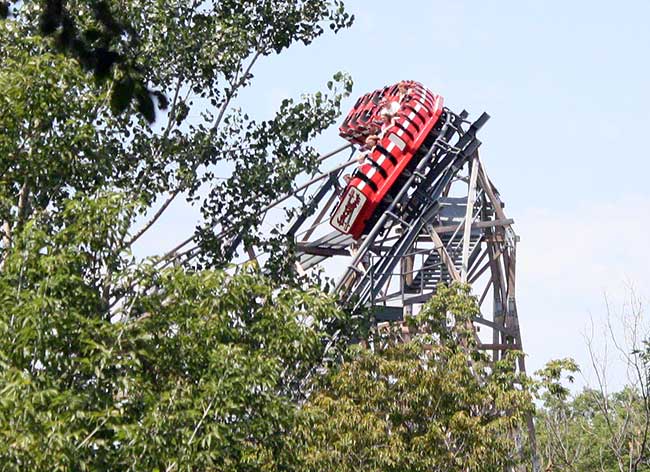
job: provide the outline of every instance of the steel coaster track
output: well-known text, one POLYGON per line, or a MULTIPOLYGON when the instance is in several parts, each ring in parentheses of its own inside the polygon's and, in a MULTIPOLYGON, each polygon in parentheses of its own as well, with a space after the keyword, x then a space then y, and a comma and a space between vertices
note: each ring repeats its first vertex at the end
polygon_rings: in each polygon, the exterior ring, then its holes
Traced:
MULTIPOLYGON (((366 306, 398 304, 403 316, 430 298, 437 284, 453 280, 467 281, 481 295, 477 297, 481 312, 473 321, 484 328, 478 347, 492 354, 492 360, 501 360, 507 351, 523 349, 515 299, 516 249, 517 237, 512 228, 513 221, 506 216, 497 190, 490 180, 478 156, 481 141, 475 136, 490 117, 485 113, 472 123, 467 120, 467 112, 456 114, 445 108, 434 130, 379 207, 374 221, 369 222, 366 234, 358 241, 333 229, 325 235, 316 232, 328 224, 328 212, 338 199, 341 191, 338 181, 343 170, 358 163, 352 156, 329 170, 305 177, 306 181, 265 207, 260 226, 269 212, 294 199, 300 204, 299 213, 287 227, 284 234, 295 241, 299 257, 296 270, 301 271, 300 259, 308 270, 331 258, 340 262, 344 270, 335 286, 341 304, 357 312, 366 306), (405 271, 400 268, 400 288, 396 291, 393 282, 397 265, 410 259, 411 268, 405 271), (457 197, 449 197, 449 189, 466 182, 468 191, 457 197), (448 210, 450 206, 463 212, 463 218, 448 210), (483 302, 490 297, 492 306, 486 311, 483 302), (411 282, 405 282, 405 273, 410 274, 411 282), (423 261, 416 269, 415 259, 423 261)), ((193 236, 178 245, 161 258, 158 268, 174 263, 191 261, 199 252, 193 236)), ((251 229, 234 226, 223 220, 214 229, 232 255, 241 247, 244 234, 251 229)), ((322 156, 320 164, 354 146, 350 143, 322 156)), ((535 435, 532 418, 526 418, 534 451, 535 435)), ((263 255, 246 248, 251 261, 263 255)), ((524 358, 517 360, 519 371, 525 372, 524 358)), ((536 461, 532 470, 540 470, 536 461)))
POLYGON ((352 302, 355 310, 372 301, 391 276, 393 270, 400 260, 410 249, 418 236, 433 219, 440 210, 439 199, 446 186, 454 179, 458 172, 479 147, 481 143, 476 137, 476 133, 490 117, 485 113, 471 125, 467 131, 463 131, 462 126, 465 117, 446 110, 442 117, 444 121, 439 133, 431 147, 407 178, 403 186, 365 238, 360 248, 336 287, 344 304, 352 302), (362 261, 368 258, 374 246, 385 247, 386 239, 398 229, 400 233, 387 252, 382 253, 378 264, 370 270, 364 270, 362 261))
MULTIPOLYGON (((298 198, 299 194, 306 192, 311 188, 322 181, 328 179, 323 186, 328 190, 331 188, 334 178, 339 175, 342 170, 356 163, 355 159, 349 159, 344 163, 339 165, 332 169, 312 175, 310 179, 305 183, 300 185, 295 189, 278 198, 260 211, 264 214, 270 210, 277 208, 284 202, 294 197, 298 198)), ((176 263, 188 262, 198 255, 199 248, 196 244, 186 249, 194 242, 195 236, 190 236, 166 252, 158 261, 156 265, 158 269, 164 268, 171 264, 176 263)), ((217 237, 229 241, 229 247, 228 251, 230 254, 234 253, 241 242, 244 231, 242 228, 230 225, 225 221, 221 221, 214 225, 214 229, 218 230, 217 237)), ((353 147, 353 144, 346 144, 330 152, 321 155, 317 160, 319 164, 328 160, 353 147)))

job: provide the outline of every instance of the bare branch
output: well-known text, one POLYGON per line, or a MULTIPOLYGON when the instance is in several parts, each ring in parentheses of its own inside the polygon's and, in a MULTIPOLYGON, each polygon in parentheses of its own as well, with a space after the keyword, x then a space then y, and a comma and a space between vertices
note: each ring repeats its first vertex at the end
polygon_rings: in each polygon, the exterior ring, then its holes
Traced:
POLYGON ((124 247, 129 247, 133 244, 144 234, 151 228, 162 215, 173 201, 179 195, 180 191, 176 190, 171 194, 159 209, 154 215, 129 241, 124 244, 124 247))

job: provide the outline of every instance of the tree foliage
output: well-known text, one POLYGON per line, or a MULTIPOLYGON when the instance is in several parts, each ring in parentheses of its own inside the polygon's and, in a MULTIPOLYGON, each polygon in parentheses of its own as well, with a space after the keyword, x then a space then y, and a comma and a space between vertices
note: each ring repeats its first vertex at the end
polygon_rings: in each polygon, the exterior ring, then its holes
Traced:
POLYGON ((13 17, 26 33, 48 37, 56 50, 74 58, 85 71, 90 71, 99 82, 111 82, 110 100, 113 112, 122 113, 132 104, 146 121, 153 122, 155 118, 155 98, 160 109, 167 109, 170 81, 190 79, 196 93, 218 100, 218 94, 208 86, 220 75, 232 83, 241 72, 241 61, 253 51, 257 54, 279 53, 297 40, 307 45, 323 33, 325 23, 335 32, 350 25, 352 20, 339 0, 332 2, 322 1, 274 2, 269 0, 253 2, 228 1, 173 1, 161 2, 102 0, 29 0, 22 2, 11 1, 1 3, 0 18, 13 17), (178 54, 179 50, 192 53, 190 57, 184 54, 178 54))
MULTIPOLYGON (((613 345, 618 356, 618 372, 626 374, 627 381, 621 390, 612 393, 608 388, 608 363, 607 354, 599 355, 595 352, 592 339, 588 339, 587 346, 592 362, 591 368, 597 383, 574 395, 568 389, 559 387, 547 389, 542 396, 543 406, 538 413, 538 425, 540 440, 540 452, 547 470, 626 472, 650 471, 650 353, 644 305, 632 289, 620 315, 620 330, 613 329, 612 314, 608 303, 606 328, 600 340, 604 345, 613 345)), ((558 380, 560 363, 556 361, 541 373, 546 377, 553 377, 558 380)))
POLYGON ((275 117, 256 121, 234 105, 240 91, 251 85, 254 64, 298 42, 309 43, 330 27, 335 31, 352 21, 339 2, 319 1, 241 2, 35 1, 4 3, 0 23, 0 311, 0 460, 3 470, 285 470, 292 460, 281 444, 295 425, 299 403, 309 391, 311 377, 329 364, 344 337, 330 338, 347 321, 330 298, 315 289, 298 289, 247 268, 224 271, 232 255, 220 250, 212 232, 221 230, 223 215, 229 213, 231 224, 253 232, 259 223, 259 208, 292 187, 296 175, 314 170, 316 152, 307 142, 338 118, 340 101, 350 90, 349 78, 338 73, 328 91, 285 101, 275 117), (161 265, 173 258, 137 261, 130 248, 179 197, 201 207, 203 219, 194 230, 197 263, 161 265))
POLYGON ((604 396, 602 392, 592 389, 586 389, 575 396, 562 399, 548 400, 539 413, 538 425, 540 441, 540 452, 547 471, 604 471, 609 472, 630 471, 650 471, 650 450, 644 439, 647 435, 647 403, 637 389, 627 385, 622 391, 604 396))
MULTIPOLYGON (((65 228, 63 209, 70 199, 82 193, 90 198, 108 190, 133 203, 132 217, 116 257, 127 257, 132 244, 151 229, 175 199, 184 198, 201 209, 203 219, 196 227, 192 241, 194 259, 203 267, 225 266, 234 254, 222 244, 225 238, 214 235, 223 231, 225 219, 232 228, 246 228, 246 234, 255 234, 264 206, 291 188, 297 174, 315 170, 317 153, 307 142, 335 121, 340 113, 340 100, 350 92, 351 83, 345 75, 337 73, 327 92, 304 96, 301 101, 286 100, 275 117, 261 122, 232 105, 243 88, 250 86, 255 63, 297 42, 310 43, 330 25, 335 31, 352 21, 339 2, 131 2, 60 2, 75 25, 95 23, 93 8, 102 3, 128 27, 131 35, 117 35, 110 46, 125 51, 132 35, 136 52, 124 52, 141 72, 146 87, 158 90, 160 100, 168 103, 167 111, 159 114, 154 127, 127 101, 123 113, 115 114, 116 95, 139 89, 129 70, 112 67, 109 81, 96 81, 79 66, 74 54, 61 54, 55 40, 38 34, 33 23, 46 12, 48 2, 30 1, 17 4, 11 17, 0 22, 0 84, 4 90, 0 100, 0 176, 0 211, 2 239, 0 259, 14 246, 14 236, 35 214, 48 213, 40 222, 49 224, 51 233, 65 228)), ((119 287, 108 287, 109 297, 122 297, 119 287)), ((275 235, 275 248, 285 242, 275 235)))
POLYGON ((123 321, 102 319, 102 299, 71 269, 84 262, 84 255, 61 251, 23 261, 8 260, 0 291, 3 309, 0 325, 0 435, 0 459, 5 470, 276 470, 291 464, 284 447, 284 438, 296 424, 297 400, 316 368, 323 366, 324 350, 330 343, 322 326, 341 316, 332 301, 315 290, 279 289, 257 273, 243 271, 234 277, 208 270, 193 275, 179 269, 166 271, 157 277, 158 292, 138 300, 139 317, 123 321))
POLYGON ((304 469, 312 471, 386 471, 418 470, 473 471, 501 471, 523 461, 522 452, 515 447, 515 436, 532 404, 525 377, 515 372, 512 356, 491 365, 486 357, 475 350, 475 341, 468 323, 478 310, 476 300, 469 295, 466 287, 454 286, 448 288, 440 287, 434 297, 411 324, 414 336, 405 343, 401 331, 387 331, 374 340, 374 350, 358 349, 351 359, 328 377, 318 393, 312 397, 302 413, 307 419, 307 426, 302 429, 297 443, 304 469))
MULTIPOLYGON (((513 356, 493 364, 478 352, 470 321, 477 313, 476 302, 462 286, 444 287, 411 323, 409 335, 389 328, 373 332, 365 347, 346 347, 356 328, 332 298, 287 276, 291 259, 280 227, 263 239, 257 230, 266 207, 295 186, 296 176, 317 170, 317 154, 308 142, 337 119, 342 98, 350 92, 350 78, 337 72, 325 91, 283 102, 275 116, 259 121, 235 106, 238 95, 253 83, 254 66, 296 43, 310 44, 328 28, 336 32, 352 22, 340 1, 242 1, 29 0, 0 3, 0 204, 0 460, 4 470, 460 470, 498 470, 520 464, 525 453, 519 433, 524 416, 531 411, 531 381, 514 370, 513 356), (134 259, 131 247, 154 226, 176 198, 200 207, 202 219, 193 230, 182 260, 177 250, 145 262, 134 259), (224 271, 233 258, 234 241, 268 247, 274 257, 265 276, 250 267, 224 271)), ((558 363, 541 373, 549 402, 541 414, 543 444, 555 465, 559 452, 551 443, 555 418, 567 419, 569 444, 584 444, 575 428, 592 431, 634 416, 594 414, 590 399, 611 405, 610 413, 638 403, 638 392, 631 390, 612 398, 588 393, 571 403, 558 381, 565 363, 558 363)), ((616 444, 637 448, 637 426, 630 426, 616 444)), ((593 454, 580 458, 587 468, 596 464, 593 454)))

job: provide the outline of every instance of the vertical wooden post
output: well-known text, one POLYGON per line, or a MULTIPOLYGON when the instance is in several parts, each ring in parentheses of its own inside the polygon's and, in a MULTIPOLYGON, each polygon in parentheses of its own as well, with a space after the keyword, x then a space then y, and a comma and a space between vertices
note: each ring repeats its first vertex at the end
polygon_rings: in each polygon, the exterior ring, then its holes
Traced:
MULTIPOLYGON (((413 271, 414 267, 414 254, 410 254, 403 257, 401 261, 401 290, 403 295, 407 287, 411 285, 414 279, 413 271)), ((412 315, 412 306, 413 305, 409 304, 404 306, 404 317, 412 315)))
POLYGON ((471 162, 470 181, 469 179, 468 190, 467 204, 464 225, 463 247, 461 269, 461 280, 463 283, 467 283, 467 278, 469 262, 469 254, 471 235, 471 228, 473 221, 473 211, 476 198, 476 186, 479 167, 478 157, 475 155, 471 162))

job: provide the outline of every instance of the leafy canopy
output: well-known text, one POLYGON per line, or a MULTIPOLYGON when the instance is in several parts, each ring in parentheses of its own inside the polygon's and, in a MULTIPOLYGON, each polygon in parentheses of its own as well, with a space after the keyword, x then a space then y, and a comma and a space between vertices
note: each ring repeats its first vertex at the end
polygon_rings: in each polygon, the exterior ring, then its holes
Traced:
POLYGON ((223 217, 254 235, 262 207, 293 186, 296 174, 314 171, 317 153, 307 142, 338 118, 340 102, 351 86, 348 78, 338 73, 326 92, 286 101, 275 117, 258 122, 234 106, 238 93, 252 84, 254 65, 297 42, 309 43, 331 25, 335 31, 352 21, 339 2, 317 1, 230 2, 32 1, 2 4, 0 26, 0 308, 0 462, 5 470, 251 470, 287 468, 292 460, 281 444, 296 423, 298 401, 308 394, 311 377, 335 357, 336 342, 329 333, 346 321, 331 299, 314 289, 299 289, 245 268, 236 273, 222 271, 232 256, 212 234, 222 226, 223 217), (131 246, 156 223, 176 198, 200 206, 203 217, 194 231, 195 261, 160 268, 174 257, 139 261, 132 256, 131 246))
POLYGON ((489 363, 487 357, 475 350, 475 341, 468 323, 479 312, 476 300, 470 296, 467 287, 456 285, 450 287, 439 287, 435 296, 412 322, 410 339, 405 339, 401 329, 383 331, 372 342, 374 350, 358 349, 349 361, 331 374, 301 412, 306 419, 306 426, 301 429, 296 445, 305 471, 401 471, 406 470, 501 471, 522 461, 522 453, 514 445, 514 437, 532 406, 530 392, 520 387, 528 385, 528 379, 515 371, 512 356, 495 363, 489 363))

